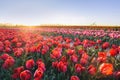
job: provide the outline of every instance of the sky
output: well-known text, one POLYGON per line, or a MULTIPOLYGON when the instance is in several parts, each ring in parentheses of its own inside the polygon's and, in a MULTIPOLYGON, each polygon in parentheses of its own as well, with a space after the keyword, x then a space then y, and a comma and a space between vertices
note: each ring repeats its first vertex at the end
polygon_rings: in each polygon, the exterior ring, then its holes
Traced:
POLYGON ((0 23, 9 23, 16 24, 33 25, 51 24, 58 24, 75 25, 90 25, 94 24, 99 25, 120 25, 120 0, 0 0, 0 23))

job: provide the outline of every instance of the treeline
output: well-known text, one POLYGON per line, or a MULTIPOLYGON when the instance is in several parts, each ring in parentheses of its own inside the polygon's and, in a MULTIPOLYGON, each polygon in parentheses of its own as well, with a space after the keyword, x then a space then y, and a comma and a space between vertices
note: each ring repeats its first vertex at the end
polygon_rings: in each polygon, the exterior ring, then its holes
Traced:
POLYGON ((77 26, 73 25, 44 25, 36 26, 32 26, 18 25, 0 25, 0 28, 69 28, 80 29, 78 28, 83 29, 109 29, 120 30, 120 26, 79 26, 75 25, 77 26))

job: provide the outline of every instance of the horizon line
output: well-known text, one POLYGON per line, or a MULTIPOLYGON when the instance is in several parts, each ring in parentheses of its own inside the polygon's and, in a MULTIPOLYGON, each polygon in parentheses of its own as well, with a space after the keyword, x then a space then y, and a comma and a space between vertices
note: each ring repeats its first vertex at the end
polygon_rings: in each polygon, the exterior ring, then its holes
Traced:
POLYGON ((120 28, 120 25, 116 25, 106 24, 98 24, 94 23, 88 24, 42 24, 30 25, 26 24, 12 23, 0 23, 0 26, 4 25, 11 26, 119 26, 120 28))

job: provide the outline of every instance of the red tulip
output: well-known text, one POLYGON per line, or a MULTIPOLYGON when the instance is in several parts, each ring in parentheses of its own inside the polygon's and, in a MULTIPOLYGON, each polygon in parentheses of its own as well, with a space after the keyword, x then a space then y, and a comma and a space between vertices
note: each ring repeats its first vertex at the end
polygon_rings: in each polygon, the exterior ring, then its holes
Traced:
POLYGON ((10 53, 11 51, 12 50, 8 47, 5 47, 5 50, 3 50, 7 53, 10 53))
POLYGON ((5 53, 1 55, 0 58, 0 59, 5 60, 10 56, 6 53, 5 53))
POLYGON ((116 72, 115 73, 114 75, 117 80, 120 80, 120 70, 116 72))
POLYGON ((80 73, 86 69, 80 64, 75 64, 75 72, 80 73))
POLYGON ((79 77, 75 76, 71 76, 70 80, 80 80, 79 77))
POLYGON ((61 55, 62 49, 60 48, 55 48, 50 55, 51 58, 56 59, 60 58, 62 54, 61 55))
POLYGON ((43 48, 42 51, 42 53, 43 55, 47 53, 47 50, 43 48))
POLYGON ((23 80, 31 80, 32 76, 32 74, 29 70, 25 70, 21 72, 20 75, 20 79, 23 80))
POLYGON ((22 66, 20 67, 18 67, 14 69, 14 72, 12 76, 13 79, 16 79, 20 77, 20 73, 24 70, 24 67, 22 66))
POLYGON ((64 47, 63 46, 63 44, 59 43, 58 46, 60 48, 64 47))
POLYGON ((43 45, 42 52, 43 55, 46 54, 49 49, 50 48, 46 45, 43 45))
POLYGON ((83 58, 87 60, 88 60, 89 57, 87 53, 83 53, 85 54, 82 54, 82 58, 83 58))
POLYGON ((18 38, 15 37, 11 42, 13 43, 17 43, 18 42, 18 38))
POLYGON ((83 49, 79 49, 78 52, 80 55, 84 54, 85 52, 83 49))
POLYGON ((106 42, 102 44, 102 48, 105 49, 109 47, 111 45, 107 42, 106 42))
POLYGON ((71 41, 71 39, 66 39, 66 43, 70 43, 71 41))
POLYGON ((52 62, 52 66, 53 68, 57 68, 58 61, 54 61, 56 62, 52 62))
POLYGON ((33 59, 29 59, 31 60, 27 60, 26 63, 26 68, 28 69, 32 69, 35 65, 35 63, 33 59))
POLYGON ((78 61, 78 56, 76 54, 72 54, 74 55, 70 56, 71 61, 75 63, 78 61))
POLYGON ((113 65, 109 63, 102 63, 99 68, 100 72, 105 75, 109 75, 113 74, 113 65))
POLYGON ((16 45, 16 47, 21 47, 22 45, 21 41, 20 43, 19 41, 16 45))
POLYGON ((110 51, 109 52, 111 56, 113 56, 117 55, 118 52, 117 49, 112 49, 114 48, 110 49, 110 51))
POLYGON ((13 66, 15 62, 14 58, 10 56, 5 60, 5 61, 3 65, 1 66, 5 69, 7 69, 13 66))
POLYGON ((62 72, 66 72, 67 70, 67 64, 61 61, 59 62, 58 62, 57 66, 58 70, 62 72))
POLYGON ((88 47, 89 43, 89 40, 85 40, 87 39, 83 40, 83 42, 82 43, 85 48, 88 47))
POLYGON ((3 52, 4 48, 3 46, 0 46, 0 52, 3 52))
POLYGON ((62 59, 61 57, 60 61, 65 62, 67 62, 67 57, 66 56, 62 56, 62 59))
POLYGON ((3 42, 0 41, 0 52, 2 52, 4 48, 4 46, 3 42))
POLYGON ((118 46, 114 44, 112 44, 112 48, 114 49, 119 47, 118 46))
POLYGON ((100 40, 95 41, 99 44, 103 41, 100 40))
POLYGON ((34 80, 41 80, 42 77, 44 72, 42 72, 44 71, 40 68, 36 70, 34 74, 34 80))
POLYGON ((24 48, 18 48, 14 51, 14 55, 17 57, 20 57, 22 54, 24 50, 22 49, 24 48))
POLYGON ((88 44, 89 40, 85 39, 85 41, 84 39, 82 43, 84 44, 88 44))
POLYGON ((63 47, 68 49, 69 47, 70 49, 70 44, 68 43, 64 44, 63 43, 63 47))
POLYGON ((5 44, 6 47, 10 47, 11 46, 11 42, 9 40, 5 40, 4 44, 5 44))
POLYGON ((89 61, 84 58, 82 58, 81 57, 80 62, 82 65, 86 65, 88 62, 89 61))
POLYGON ((82 56, 80 60, 80 62, 82 65, 86 65, 88 62, 89 55, 88 57, 87 53, 83 53, 85 54, 82 54, 82 56))
POLYGON ((106 53, 104 52, 98 52, 98 56, 97 60, 100 62, 105 62, 107 58, 106 53))
POLYGON ((1 40, 0 42, 0 46, 4 46, 3 42, 1 40))
POLYGON ((35 46, 31 46, 33 47, 30 47, 30 52, 34 53, 36 51, 36 47, 35 46))
POLYGON ((39 52, 41 51, 42 45, 40 42, 36 47, 36 51, 39 52))
POLYGON ((90 65, 88 68, 88 73, 91 75, 95 75, 97 70, 96 69, 93 65, 90 65))
POLYGON ((38 69, 41 68, 44 72, 46 70, 45 65, 41 59, 38 59, 36 63, 38 67, 38 69))
POLYGON ((67 51, 68 56, 69 55, 73 55, 75 52, 75 50, 69 49, 67 51))

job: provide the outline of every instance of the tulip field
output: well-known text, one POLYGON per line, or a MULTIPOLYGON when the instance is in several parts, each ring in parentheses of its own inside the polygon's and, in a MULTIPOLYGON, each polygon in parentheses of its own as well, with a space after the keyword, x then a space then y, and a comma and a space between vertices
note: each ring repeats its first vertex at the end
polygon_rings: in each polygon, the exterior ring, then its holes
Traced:
POLYGON ((65 28, 13 28, 1 28, 0 31, 0 80, 120 80, 120 30, 106 29, 95 29, 65 28))

